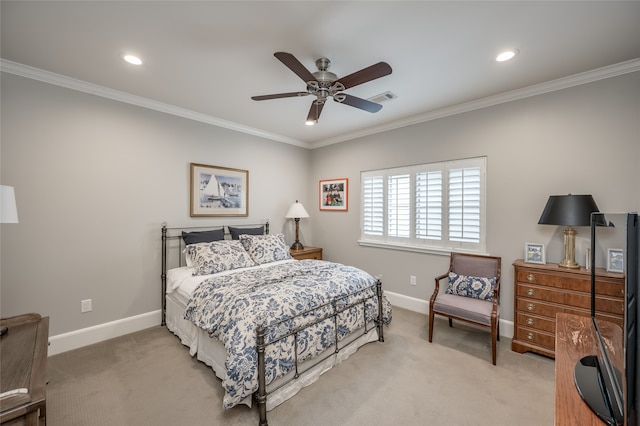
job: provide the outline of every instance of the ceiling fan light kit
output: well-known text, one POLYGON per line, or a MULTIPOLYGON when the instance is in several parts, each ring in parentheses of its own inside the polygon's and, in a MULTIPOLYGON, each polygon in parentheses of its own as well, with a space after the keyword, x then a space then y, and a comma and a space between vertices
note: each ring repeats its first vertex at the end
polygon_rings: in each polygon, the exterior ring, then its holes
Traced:
POLYGON ((252 99, 258 101, 274 99, 312 95, 316 97, 312 102, 305 124, 312 125, 318 122, 322 110, 327 99, 332 98, 336 102, 357 108, 374 114, 382 108, 380 104, 344 93, 345 90, 360 84, 391 74, 392 70, 389 64, 380 62, 341 78, 332 72, 328 71, 331 63, 329 59, 323 57, 316 60, 317 71, 312 73, 291 54, 286 52, 277 52, 273 55, 305 82, 306 86, 306 92, 291 92, 267 95, 253 96, 252 99))

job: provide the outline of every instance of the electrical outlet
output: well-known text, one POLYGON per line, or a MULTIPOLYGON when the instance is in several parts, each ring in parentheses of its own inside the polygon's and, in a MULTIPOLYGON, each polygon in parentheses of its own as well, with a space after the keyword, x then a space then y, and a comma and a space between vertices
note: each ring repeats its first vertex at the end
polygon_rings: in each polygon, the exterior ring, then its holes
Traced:
POLYGON ((410 285, 415 286, 416 284, 416 276, 411 275, 410 278, 410 285))
POLYGON ((92 311, 92 299, 88 299, 84 300, 81 300, 81 313, 84 313, 92 311))

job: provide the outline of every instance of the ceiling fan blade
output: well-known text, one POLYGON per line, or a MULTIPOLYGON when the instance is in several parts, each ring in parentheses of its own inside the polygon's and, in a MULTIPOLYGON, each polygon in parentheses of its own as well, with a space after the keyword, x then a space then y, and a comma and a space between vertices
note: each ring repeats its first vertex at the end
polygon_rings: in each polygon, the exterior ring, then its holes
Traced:
POLYGON ((291 54, 286 52, 277 52, 273 55, 282 62, 286 66, 303 80, 305 83, 311 81, 316 81, 315 76, 291 54))
POLYGON ((322 110, 324 106, 324 102, 320 102, 316 100, 314 100, 311 105, 311 107, 307 118, 307 122, 317 122, 320 116, 322 110))
POLYGON ((391 66, 385 62, 380 62, 346 76, 337 80, 334 84, 339 83, 344 86, 344 90, 369 81, 391 74, 392 70, 391 66))
POLYGON ((357 97, 343 93, 334 95, 334 101, 341 103, 357 108, 373 113, 377 112, 382 109, 382 105, 357 97))
POLYGON ((295 97, 306 96, 310 94, 307 92, 287 92, 289 93, 284 93, 265 95, 255 96, 253 96, 250 98, 256 101, 275 99, 282 98, 295 97))

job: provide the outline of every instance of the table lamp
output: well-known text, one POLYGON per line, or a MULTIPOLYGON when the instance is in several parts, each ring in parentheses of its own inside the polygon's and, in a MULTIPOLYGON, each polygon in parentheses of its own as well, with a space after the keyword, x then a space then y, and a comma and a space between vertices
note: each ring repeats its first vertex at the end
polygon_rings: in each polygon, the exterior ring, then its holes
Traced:
POLYGON ((575 261, 575 236, 577 233, 573 227, 576 226, 590 226, 591 212, 599 212, 597 205, 591 195, 569 195, 554 195, 550 196, 538 223, 540 224, 566 226, 564 233, 564 260, 558 265, 562 267, 576 269, 580 267, 575 261))
POLYGON ((286 218, 293 218, 295 221, 296 227, 295 242, 292 244, 291 249, 296 250, 300 250, 305 247, 300 243, 299 238, 299 224, 300 218, 308 218, 309 216, 303 205, 296 200, 296 201, 289 209, 286 215, 286 218))

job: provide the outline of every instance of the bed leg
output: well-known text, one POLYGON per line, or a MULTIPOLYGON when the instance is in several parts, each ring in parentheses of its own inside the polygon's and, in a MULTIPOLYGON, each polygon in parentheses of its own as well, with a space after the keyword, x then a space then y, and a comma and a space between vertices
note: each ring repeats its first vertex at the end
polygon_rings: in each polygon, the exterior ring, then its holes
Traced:
POLYGON ((265 374, 266 370, 265 365, 265 329, 261 324, 257 330, 257 345, 258 367, 258 391, 256 397, 259 413, 259 426, 268 426, 266 410, 266 379, 265 374))
POLYGON ((378 300, 378 316, 377 325, 379 338, 378 341, 380 342, 384 342, 383 327, 383 298, 382 283, 379 278, 376 283, 376 287, 378 300))

